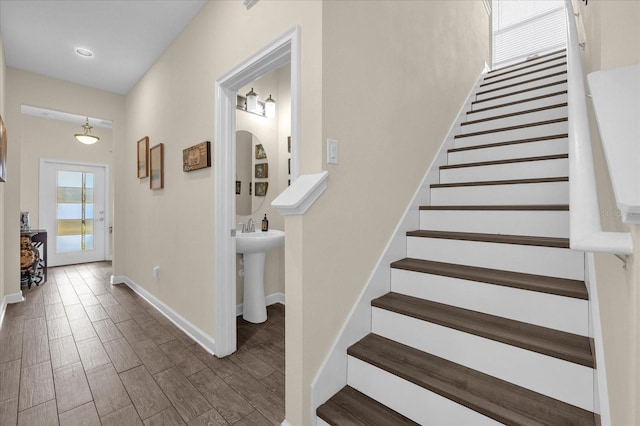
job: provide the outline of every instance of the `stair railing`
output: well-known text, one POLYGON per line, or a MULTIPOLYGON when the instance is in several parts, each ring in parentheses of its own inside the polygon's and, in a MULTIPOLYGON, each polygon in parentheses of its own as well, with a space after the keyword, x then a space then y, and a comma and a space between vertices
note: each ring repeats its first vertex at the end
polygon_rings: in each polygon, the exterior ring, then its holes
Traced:
POLYGON ((600 210, 597 192, 586 101, 587 97, 585 92, 584 77, 580 54, 580 43, 571 0, 565 0, 565 6, 567 25, 568 120, 569 136, 570 234, 570 249, 588 252, 596 252, 611 253, 621 258, 626 264, 626 259, 622 256, 632 254, 633 248, 630 232, 603 232, 600 220, 600 210))

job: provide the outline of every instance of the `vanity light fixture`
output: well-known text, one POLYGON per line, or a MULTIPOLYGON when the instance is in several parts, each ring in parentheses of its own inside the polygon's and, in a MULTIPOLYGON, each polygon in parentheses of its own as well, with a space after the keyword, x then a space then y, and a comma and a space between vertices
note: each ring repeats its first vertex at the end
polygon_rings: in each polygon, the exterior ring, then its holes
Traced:
POLYGON ((258 98, 258 94, 254 92, 252 87, 250 92, 246 94, 246 105, 247 111, 254 113, 259 113, 258 98))
POLYGON ((272 99, 271 94, 270 94, 268 98, 265 100, 264 107, 264 113, 265 117, 270 118, 274 118, 276 114, 275 104, 275 100, 272 99))
POLYGON ((88 117, 87 116, 85 125, 82 126, 85 132, 77 134, 74 135, 77 140, 82 143, 87 145, 94 144, 99 140, 99 137, 90 134, 90 131, 93 127, 89 125, 88 121, 88 117))

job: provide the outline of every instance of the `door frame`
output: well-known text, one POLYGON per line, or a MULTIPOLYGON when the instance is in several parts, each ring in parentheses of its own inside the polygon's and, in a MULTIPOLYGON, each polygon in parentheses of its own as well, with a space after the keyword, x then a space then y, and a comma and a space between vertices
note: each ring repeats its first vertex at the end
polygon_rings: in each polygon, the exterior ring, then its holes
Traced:
MULTIPOLYGON (((106 163, 98 163, 78 161, 63 160, 59 159, 41 158, 39 168, 38 204, 38 222, 41 223, 43 215, 43 206, 45 202, 42 188, 45 183, 45 177, 42 172, 45 164, 56 164, 78 166, 86 166, 100 168, 104 168, 104 178, 105 182, 104 195, 104 206, 105 210, 104 217, 103 237, 104 253, 104 260, 111 260, 110 252, 111 246, 109 229, 111 207, 110 202, 110 192, 111 188, 110 181, 110 165, 106 163)), ((55 232, 50 234, 55 238, 55 232)))
POLYGON ((235 147, 236 117, 236 96, 239 89, 269 72, 290 63, 291 69, 291 173, 293 180, 299 176, 300 152, 299 142, 300 130, 300 26, 296 25, 278 38, 216 80, 215 85, 215 132, 214 157, 214 210, 215 214, 214 227, 214 256, 215 356, 224 357, 236 351, 237 345, 236 314, 236 251, 235 230, 236 214, 235 191, 236 151, 235 147))

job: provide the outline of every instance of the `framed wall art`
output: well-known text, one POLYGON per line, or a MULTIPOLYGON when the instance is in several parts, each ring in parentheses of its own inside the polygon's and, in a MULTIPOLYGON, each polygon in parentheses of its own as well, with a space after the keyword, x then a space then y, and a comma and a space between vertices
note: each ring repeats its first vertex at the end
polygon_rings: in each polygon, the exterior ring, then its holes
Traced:
POLYGON ((256 145, 255 146, 255 159, 266 159, 267 157, 266 152, 262 144, 258 144, 256 145))
POLYGON ((209 140, 185 149, 183 151, 183 172, 189 172, 204 168, 211 167, 211 150, 209 140))
POLYGON ((255 164, 255 178, 268 178, 268 163, 258 163, 260 164, 255 164))
POLYGON ((7 153, 7 131, 1 116, 0 117, 0 182, 6 182, 6 175, 7 153))
POLYGON ((267 191, 268 187, 268 182, 256 182, 255 185, 255 196, 266 196, 267 191))
POLYGON ((137 142, 137 175, 139 179, 149 177, 149 138, 145 136, 137 142))
POLYGON ((164 163, 164 157, 163 153, 164 149, 162 142, 161 144, 156 145, 149 150, 149 158, 150 180, 150 189, 154 190, 164 188, 164 179, 163 175, 164 163))

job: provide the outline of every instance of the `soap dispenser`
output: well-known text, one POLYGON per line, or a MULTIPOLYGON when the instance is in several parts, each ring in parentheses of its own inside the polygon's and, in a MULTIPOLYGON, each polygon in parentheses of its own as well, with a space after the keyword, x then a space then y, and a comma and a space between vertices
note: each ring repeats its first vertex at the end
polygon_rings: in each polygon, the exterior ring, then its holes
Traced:
POLYGON ((269 222, 267 218, 267 215, 265 214, 263 219, 262 222, 262 230, 263 232, 267 232, 268 230, 268 226, 269 222))

